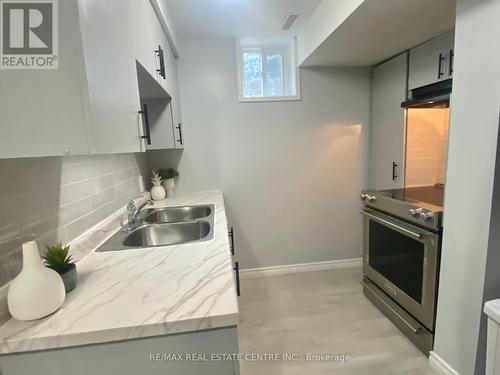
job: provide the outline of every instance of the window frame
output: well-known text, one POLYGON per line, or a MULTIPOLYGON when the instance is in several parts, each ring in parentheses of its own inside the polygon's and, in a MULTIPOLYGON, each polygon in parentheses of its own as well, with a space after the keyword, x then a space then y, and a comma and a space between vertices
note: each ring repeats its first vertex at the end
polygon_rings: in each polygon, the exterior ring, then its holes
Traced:
POLYGON ((238 98, 239 102, 261 102, 284 101, 288 101, 301 100, 300 93, 300 71, 294 60, 293 63, 295 70, 295 77, 292 76, 291 60, 291 54, 288 48, 281 46, 241 46, 240 40, 236 40, 237 49, 237 67, 238 89, 238 98), (243 54, 247 52, 259 52, 262 57, 261 63, 262 65, 262 90, 263 96, 245 97, 243 90, 244 73, 243 66, 243 54), (293 78, 295 82, 295 95, 269 96, 265 96, 265 91, 267 79, 267 56, 279 53, 281 55, 283 67, 282 72, 283 90, 285 93, 291 91, 291 84, 293 78))

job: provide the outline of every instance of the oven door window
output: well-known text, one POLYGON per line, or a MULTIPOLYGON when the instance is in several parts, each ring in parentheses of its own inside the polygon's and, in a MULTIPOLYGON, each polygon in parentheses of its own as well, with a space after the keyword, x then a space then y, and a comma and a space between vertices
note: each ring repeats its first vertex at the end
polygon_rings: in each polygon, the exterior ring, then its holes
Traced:
POLYGON ((425 244, 402 234, 373 220, 369 220, 369 251, 368 262, 370 266, 413 299, 421 305, 422 299, 425 244))

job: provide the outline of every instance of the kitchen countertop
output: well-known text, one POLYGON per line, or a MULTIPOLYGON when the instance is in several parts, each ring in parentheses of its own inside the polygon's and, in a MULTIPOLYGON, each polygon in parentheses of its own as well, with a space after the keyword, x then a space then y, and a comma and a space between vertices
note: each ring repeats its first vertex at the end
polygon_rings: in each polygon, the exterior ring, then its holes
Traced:
POLYGON ((238 325, 239 314, 222 192, 185 193, 157 203, 153 207, 215 204, 214 238, 210 241, 153 248, 95 253, 93 248, 91 252, 77 263, 79 278, 77 288, 68 294, 62 308, 47 318, 31 322, 21 322, 12 318, 0 327, 0 353, 5 354, 101 343, 238 325))

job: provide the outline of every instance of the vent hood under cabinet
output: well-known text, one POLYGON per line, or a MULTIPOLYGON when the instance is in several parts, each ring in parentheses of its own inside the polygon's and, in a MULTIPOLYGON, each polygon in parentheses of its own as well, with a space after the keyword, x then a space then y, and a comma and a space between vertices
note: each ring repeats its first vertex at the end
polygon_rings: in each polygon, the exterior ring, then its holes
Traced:
POLYGON ((452 79, 447 79, 449 80, 441 81, 436 83, 411 90, 412 94, 412 98, 401 103, 401 108, 409 108, 414 107, 423 108, 441 106, 445 108, 449 107, 449 101, 452 90, 452 79))

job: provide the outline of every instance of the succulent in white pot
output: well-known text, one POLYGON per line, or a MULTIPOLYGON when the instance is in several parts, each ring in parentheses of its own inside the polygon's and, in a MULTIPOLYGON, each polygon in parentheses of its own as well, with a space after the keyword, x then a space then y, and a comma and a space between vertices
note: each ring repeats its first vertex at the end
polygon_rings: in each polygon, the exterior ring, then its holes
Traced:
POLYGON ((159 173, 163 181, 163 184, 166 191, 167 197, 172 197, 174 194, 176 185, 175 180, 175 178, 180 174, 176 170, 172 168, 167 168, 169 169, 160 169, 159 173))
POLYGON ((162 180, 158 172, 153 171, 153 176, 151 179, 153 186, 151 190, 151 199, 155 201, 159 201, 165 199, 166 197, 166 192, 163 186, 162 185, 162 180))

